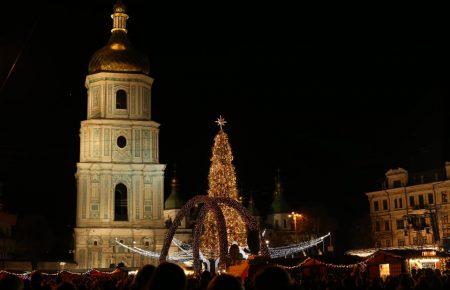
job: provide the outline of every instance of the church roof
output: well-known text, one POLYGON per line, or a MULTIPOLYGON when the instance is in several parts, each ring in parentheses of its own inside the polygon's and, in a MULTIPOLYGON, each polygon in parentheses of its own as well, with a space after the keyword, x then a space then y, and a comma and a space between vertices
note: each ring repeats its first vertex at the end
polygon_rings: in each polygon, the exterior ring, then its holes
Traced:
POLYGON ((178 184, 177 179, 175 173, 174 174, 171 183, 171 191, 169 196, 166 200, 164 204, 164 209, 166 210, 175 209, 179 209, 184 205, 185 201, 180 194, 178 188, 178 184))
POLYGON ((270 213, 272 214, 283 213, 288 213, 290 212, 288 203, 287 202, 284 197, 283 190, 281 184, 280 179, 278 176, 276 183, 275 191, 274 195, 274 199, 271 205, 270 213))
POLYGON ((112 72, 135 73, 149 74, 149 62, 148 58, 133 47, 127 36, 126 21, 129 17, 126 13, 126 7, 119 1, 117 1, 113 9, 113 13, 111 17, 113 18, 113 28, 111 31, 111 37, 106 45, 94 53, 90 60, 88 70, 89 74, 92 74, 100 72, 112 72))

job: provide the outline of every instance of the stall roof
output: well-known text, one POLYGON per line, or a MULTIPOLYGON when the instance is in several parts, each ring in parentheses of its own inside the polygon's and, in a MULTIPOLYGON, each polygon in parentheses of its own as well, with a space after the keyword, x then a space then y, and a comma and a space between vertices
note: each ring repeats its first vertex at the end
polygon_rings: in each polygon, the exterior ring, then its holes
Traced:
POLYGON ((382 251, 401 251, 408 250, 427 251, 441 251, 441 248, 431 245, 429 246, 414 246, 394 247, 372 248, 350 250, 346 252, 346 255, 356 256, 363 257, 367 257, 372 255, 376 252, 381 250, 382 251))
POLYGON ((441 250, 437 247, 432 246, 428 247, 401 247, 393 248, 395 247, 387 248, 378 248, 370 249, 352 250, 345 253, 351 256, 366 257, 370 256, 380 251, 393 254, 399 256, 403 258, 413 258, 426 256, 431 257, 429 256, 438 257, 450 257, 450 253, 441 250))

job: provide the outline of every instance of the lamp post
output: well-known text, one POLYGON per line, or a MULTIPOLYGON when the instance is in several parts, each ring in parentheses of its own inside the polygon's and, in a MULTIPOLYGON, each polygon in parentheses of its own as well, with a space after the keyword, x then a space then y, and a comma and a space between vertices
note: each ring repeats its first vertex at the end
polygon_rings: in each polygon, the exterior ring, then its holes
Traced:
POLYGON ((294 227, 294 231, 297 231, 297 219, 301 219, 302 218, 302 214, 296 213, 297 212, 292 212, 292 213, 288 215, 288 217, 293 219, 294 227))

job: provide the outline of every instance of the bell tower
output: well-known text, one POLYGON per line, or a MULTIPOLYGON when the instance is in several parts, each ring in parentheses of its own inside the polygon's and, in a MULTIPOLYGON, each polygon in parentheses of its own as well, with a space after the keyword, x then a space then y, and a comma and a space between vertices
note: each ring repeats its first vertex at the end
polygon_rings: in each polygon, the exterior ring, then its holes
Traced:
POLYGON ((161 247, 165 232, 163 211, 164 195, 163 183, 165 165, 159 163, 159 124, 151 120, 151 89, 153 80, 149 75, 149 67, 148 58, 135 50, 128 39, 126 24, 128 17, 126 7, 118 0, 113 8, 111 36, 107 44, 91 56, 85 84, 87 91, 87 120, 81 121, 80 136, 80 161, 77 165, 77 204, 75 238, 75 258, 80 268, 105 267, 122 262, 127 266, 140 266, 148 262, 142 257, 138 257, 118 246, 114 240, 118 239, 127 244, 154 251, 158 251, 161 247))

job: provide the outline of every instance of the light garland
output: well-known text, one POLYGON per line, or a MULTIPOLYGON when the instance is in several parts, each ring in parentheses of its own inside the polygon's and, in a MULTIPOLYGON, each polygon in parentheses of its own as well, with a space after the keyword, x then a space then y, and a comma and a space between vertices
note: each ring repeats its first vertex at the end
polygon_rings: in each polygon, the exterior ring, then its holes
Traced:
POLYGON ((314 261, 314 265, 311 266, 323 266, 328 268, 339 269, 345 269, 347 270, 352 269, 356 267, 360 267, 361 271, 365 271, 367 267, 367 263, 366 262, 367 260, 357 263, 347 265, 337 264, 326 263, 319 260, 308 257, 305 260, 294 266, 286 266, 278 264, 277 265, 277 266, 287 270, 289 271, 304 267, 307 262, 314 261))
MULTIPOLYGON (((79 277, 88 276, 94 276, 100 274, 106 276, 111 276, 123 270, 118 269, 114 269, 114 270, 110 272, 100 271, 96 269, 89 269, 89 270, 83 273, 69 271, 67 270, 63 270, 59 271, 56 273, 50 273, 40 272, 41 275, 45 277, 53 277, 60 276, 66 274, 79 277)), ((31 271, 28 271, 24 273, 15 273, 3 270, 0 270, 0 277, 3 275, 13 275, 18 277, 23 280, 29 279, 30 277, 35 271, 29 272, 31 271)), ((134 272, 129 270, 128 274, 132 274, 134 272)))
MULTIPOLYGON (((345 265, 340 264, 336 264, 326 263, 314 258, 315 259, 308 257, 308 258, 297 265, 293 266, 285 266, 277 264, 277 266, 281 267, 287 270, 291 270, 303 267, 307 261, 315 260, 314 261, 314 266, 324 266, 328 268, 337 269, 350 269, 358 267, 364 272, 367 268, 367 266, 370 260, 374 258, 378 252, 378 251, 367 257, 365 260, 357 263, 345 265)), ((403 258, 401 256, 389 253, 385 253, 393 257, 399 258, 403 258)))
POLYGON ((297 244, 280 247, 274 248, 269 248, 270 257, 273 258, 277 258, 290 256, 298 253, 310 248, 317 246, 317 245, 325 242, 325 239, 331 236, 331 233, 327 233, 327 234, 316 239, 305 242, 304 242, 297 244))
MULTIPOLYGON (((284 257, 296 254, 324 242, 326 238, 330 237, 330 232, 328 234, 313 240, 306 242, 280 247, 273 248, 269 248, 270 257, 275 258, 284 257)), ((168 257, 167 256, 167 260, 178 262, 187 262, 193 260, 193 254, 192 245, 183 242, 175 238, 171 241, 175 245, 180 249, 183 254, 175 254, 168 257)), ((147 257, 158 258, 160 254, 155 252, 144 250, 137 247, 131 247, 119 242, 116 239, 116 243, 125 248, 129 250, 147 257)), ((206 262, 207 260, 204 256, 200 250, 199 253, 199 260, 206 262)), ((239 247, 240 251, 246 253, 242 250, 245 248, 239 247)))
MULTIPOLYGON (((134 246, 132 247, 120 242, 116 238, 115 242, 119 245, 130 251, 150 258, 159 259, 160 254, 152 251, 148 251, 134 246)), ((175 262, 182 262, 191 261, 192 259, 192 253, 191 255, 184 253, 180 254, 178 254, 172 255, 167 257, 167 260, 175 262)))
POLYGON ((192 251, 192 245, 189 244, 175 238, 173 238, 172 243, 173 243, 181 250, 187 252, 192 251))

